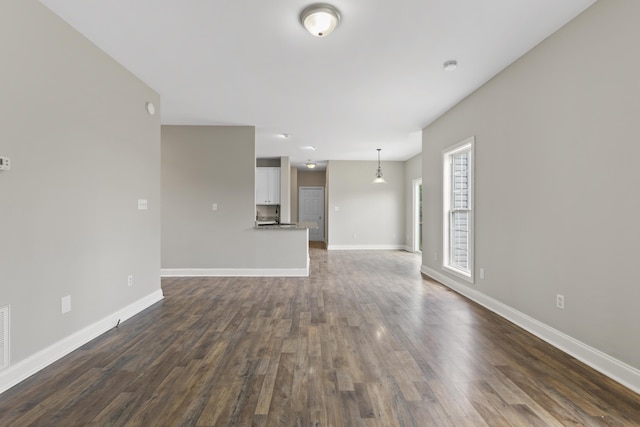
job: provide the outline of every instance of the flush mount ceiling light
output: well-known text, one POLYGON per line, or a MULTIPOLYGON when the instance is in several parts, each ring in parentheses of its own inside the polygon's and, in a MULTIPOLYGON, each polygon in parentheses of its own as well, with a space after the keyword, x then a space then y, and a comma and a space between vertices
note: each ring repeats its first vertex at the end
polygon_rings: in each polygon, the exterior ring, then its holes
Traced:
POLYGON ((386 184, 386 182, 383 176, 381 168, 380 157, 380 153, 381 149, 377 149, 378 153, 378 167, 376 173, 376 177, 372 182, 372 184, 386 184))
POLYGON ((285 139, 289 139, 291 136, 291 134, 289 133, 281 133, 280 136, 285 139))
POLYGON ((304 146, 300 147, 301 150, 316 151, 318 147, 314 146, 304 146))
POLYGON ((318 3, 307 7, 300 13, 300 20, 303 26, 313 35, 317 37, 325 37, 331 33, 337 26, 340 21, 341 17, 340 13, 335 7, 328 4, 318 3))
POLYGON ((443 63, 443 69, 446 71, 453 71, 456 69, 458 64, 456 60, 450 60, 443 63))
POLYGON ((310 159, 309 160, 306 164, 306 167, 310 169, 314 169, 317 165, 317 164, 313 162, 312 163, 310 159))

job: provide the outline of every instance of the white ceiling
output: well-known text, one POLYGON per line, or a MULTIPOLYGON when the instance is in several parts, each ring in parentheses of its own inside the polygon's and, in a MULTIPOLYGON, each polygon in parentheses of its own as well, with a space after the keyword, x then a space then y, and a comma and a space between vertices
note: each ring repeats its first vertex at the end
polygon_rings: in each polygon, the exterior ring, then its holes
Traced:
POLYGON ((382 148, 382 160, 406 160, 421 151, 421 129, 596 1, 590 0, 335 0, 331 3, 340 10, 343 19, 337 29, 326 38, 314 38, 300 25, 299 14, 312 0, 41 0, 42 2, 161 95, 162 124, 219 125, 255 125, 257 157, 289 156, 295 166, 311 160, 376 160, 376 148, 382 148), (452 58, 459 62, 458 70, 446 73, 441 65, 452 58), (316 152, 300 149, 306 146, 317 146, 316 152), (280 136, 284 132, 292 135, 287 139, 280 136))

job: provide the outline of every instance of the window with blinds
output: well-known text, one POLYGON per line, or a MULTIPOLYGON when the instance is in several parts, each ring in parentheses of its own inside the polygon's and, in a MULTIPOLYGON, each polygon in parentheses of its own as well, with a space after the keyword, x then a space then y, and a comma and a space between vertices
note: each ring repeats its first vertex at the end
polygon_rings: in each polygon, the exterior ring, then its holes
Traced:
POLYGON ((0 308, 0 370, 8 366, 9 364, 9 322, 10 306, 4 306, 0 308))
POLYGON ((444 152, 443 160, 444 180, 443 196, 444 194, 443 255, 444 267, 465 278, 472 281, 473 263, 473 234, 473 193, 473 137, 444 152))

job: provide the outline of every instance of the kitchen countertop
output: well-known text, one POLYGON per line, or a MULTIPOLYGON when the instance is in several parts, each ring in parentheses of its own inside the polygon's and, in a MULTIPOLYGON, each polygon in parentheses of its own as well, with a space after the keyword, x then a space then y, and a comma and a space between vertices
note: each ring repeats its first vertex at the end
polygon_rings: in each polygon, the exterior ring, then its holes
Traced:
POLYGON ((318 227, 315 222, 299 222, 295 223, 270 224, 257 225, 253 228, 258 229, 272 229, 270 230, 279 229, 317 229, 318 227))

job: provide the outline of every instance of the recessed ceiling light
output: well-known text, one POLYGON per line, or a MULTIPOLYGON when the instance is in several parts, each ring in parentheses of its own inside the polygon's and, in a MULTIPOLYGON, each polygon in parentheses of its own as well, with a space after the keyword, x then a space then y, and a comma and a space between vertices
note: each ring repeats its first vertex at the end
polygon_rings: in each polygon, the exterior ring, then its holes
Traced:
POLYGON ((334 6, 327 4, 319 3, 317 4, 313 4, 305 8, 300 15, 300 20, 303 26, 313 35, 317 37, 324 37, 330 34, 337 26, 341 18, 339 11, 334 6))
POLYGON ((458 64, 456 60, 451 60, 444 62, 443 67, 445 71, 451 71, 456 70, 458 64))

